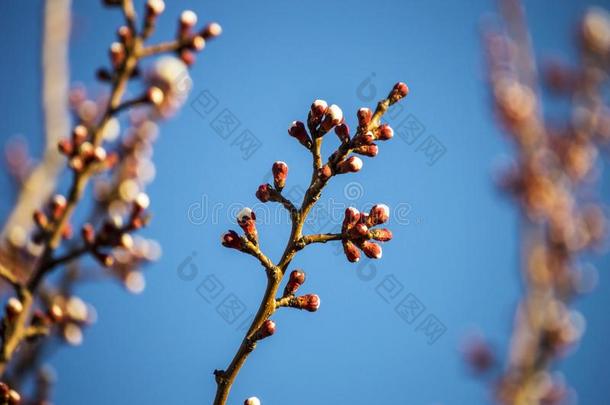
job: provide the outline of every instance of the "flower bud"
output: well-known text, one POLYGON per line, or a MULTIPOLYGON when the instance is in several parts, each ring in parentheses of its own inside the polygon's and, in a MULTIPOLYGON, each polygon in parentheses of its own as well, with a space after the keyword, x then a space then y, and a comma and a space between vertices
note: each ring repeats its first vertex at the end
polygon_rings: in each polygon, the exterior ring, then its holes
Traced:
POLYGON ((344 218, 342 226, 344 231, 350 229, 357 224, 360 219, 361 215, 359 211, 355 208, 351 207, 348 207, 345 211, 344 218))
POLYGON ((194 53, 187 49, 183 49, 180 53, 179 57, 185 65, 190 66, 194 64, 196 59, 196 57, 194 53))
POLYGON ((385 242, 391 240, 393 236, 391 231, 389 229, 383 228, 379 228, 381 229, 373 229, 369 231, 369 236, 373 239, 378 241, 385 242))
POLYGON ((33 216, 34 221, 39 228, 44 229, 48 226, 49 223, 48 218, 43 212, 39 210, 35 210, 33 216))
POLYGON ((378 148, 376 144, 371 144, 373 145, 363 145, 358 147, 353 150, 353 152, 364 156, 375 157, 378 153, 378 148))
POLYGON ((67 156, 71 156, 74 150, 74 149, 73 145, 71 141, 67 139, 63 139, 58 142, 58 150, 63 154, 67 156))
POLYGON ((97 146, 99 147, 95 147, 93 154, 93 158, 98 162, 102 162, 106 159, 107 155, 107 153, 105 149, 101 146, 97 146))
POLYGON ((299 309, 306 310, 310 312, 314 312, 317 311, 320 305, 320 301, 319 297, 315 294, 308 294, 306 295, 300 296, 296 298, 297 306, 299 309))
POLYGON ((293 270, 290 274, 288 282, 284 290, 284 296, 291 295, 295 294, 299 287, 304 283, 306 278, 305 273, 299 270, 293 270))
POLYGON ((242 229, 248 239, 252 242, 256 244, 258 240, 258 235, 256 227, 256 216, 254 212, 249 208, 245 207, 237 215, 237 220, 238 224, 242 229))
POLYGON ((365 132, 367 133, 362 133, 358 135, 354 138, 354 142, 355 146, 369 145, 373 145, 375 140, 374 134, 370 131, 365 132))
POLYGON ((234 231, 233 230, 229 230, 228 232, 222 235, 221 240, 222 245, 225 247, 241 250, 243 249, 243 243, 241 239, 238 234, 234 231))
POLYGON ((206 43, 205 39, 201 36, 199 35, 195 35, 191 40, 190 44, 190 48, 196 51, 202 51, 205 47, 206 43))
POLYGON ((125 48, 123 44, 119 42, 113 42, 110 47, 109 53, 111 62, 114 67, 118 67, 123 61, 125 57, 125 48))
POLYGON ((409 88, 406 84, 402 82, 397 82, 394 86, 388 97, 390 101, 390 104, 392 104, 407 96, 409 92, 409 88))
POLYGON ((134 201, 135 206, 140 210, 144 210, 148 208, 150 204, 150 199, 146 193, 140 192, 136 197, 134 201))
POLYGON ((191 10, 186 10, 181 13, 180 18, 180 23, 181 31, 185 32, 187 31, 195 25, 196 25, 197 21, 197 17, 196 13, 191 10))
POLYGON ((327 101, 317 99, 312 103, 311 108, 311 116, 320 120, 326 111, 329 105, 325 102, 327 101))
POLYGON ((276 329, 276 325, 273 321, 268 319, 269 320, 266 320, 258 331, 255 336, 255 340, 258 340, 263 339, 274 334, 276 329))
POLYGON ((368 241, 365 241, 361 242, 360 247, 367 257, 374 259, 378 259, 382 257, 382 251, 381 247, 377 244, 373 242, 368 241))
POLYGON ((58 323, 62 321, 64 316, 64 312, 62 308, 58 305, 57 304, 53 304, 48 310, 48 316, 54 323, 58 323))
POLYGON ((324 119, 321 125, 321 130, 324 132, 328 132, 332 128, 340 124, 343 120, 343 113, 341 109, 337 105, 333 104, 326 109, 324 119))
POLYGON ((114 258, 112 255, 96 251, 94 254, 97 260, 105 267, 111 267, 114 263, 114 258))
POLYGON ((72 133, 72 137, 73 143, 77 146, 81 144, 81 143, 85 141, 88 135, 88 129, 83 125, 79 125, 75 126, 72 133))
POLYGON ((361 159, 357 157, 353 156, 346 160, 342 161, 337 164, 337 173, 350 173, 350 172, 354 173, 359 171, 362 167, 363 163, 361 159))
POLYGON ((165 9, 165 4, 163 0, 148 0, 146 5, 147 9, 147 12, 152 16, 157 16, 161 14, 165 9))
POLYGON ((358 223, 354 225, 354 226, 347 230, 347 235, 348 235, 350 239, 354 240, 355 239, 359 239, 363 238, 368 235, 368 231, 369 231, 368 227, 363 223, 358 223))
POLYGON ((12 298, 9 298, 6 304, 6 313, 9 319, 15 319, 23 310, 23 305, 21 301, 15 297, 10 297, 12 298))
POLYGON ((394 135, 394 132, 392 128, 387 124, 383 124, 381 125, 380 125, 376 132, 376 138, 383 141, 391 139, 394 135))
POLYGON ((366 108, 360 108, 357 113, 358 122, 360 127, 366 127, 370 122, 372 118, 373 113, 370 109, 365 107, 366 108))
POLYGON ((250 397, 244 401, 244 405, 261 405, 261 404, 260 400, 256 397, 250 397))
POLYGON ((387 205, 383 204, 376 204, 371 208, 370 212, 366 222, 367 226, 371 227, 377 225, 384 223, 389 219, 389 209, 387 205))
POLYGON ((85 223, 82 228, 81 230, 81 234, 83 239, 87 245, 91 245, 94 244, 95 240, 95 232, 93 226, 89 223, 85 223))
POLYGON ((343 246, 344 252, 348 261, 354 263, 354 262, 358 262, 360 259, 360 253, 357 247, 352 242, 348 240, 345 240, 342 242, 343 246))
POLYGON ((158 107, 163 103, 165 96, 163 92, 160 88, 155 86, 151 86, 147 91, 146 96, 146 100, 150 103, 158 107))
POLYGON ((21 402, 21 395, 16 391, 12 389, 10 389, 8 395, 8 405, 19 405, 21 402))
POLYGON ((222 27, 217 23, 213 22, 205 26, 203 30, 201 31, 200 35, 206 40, 215 38, 219 36, 222 32, 222 27))
POLYGON ((350 130, 348 125, 344 123, 341 123, 335 127, 335 132, 338 137, 342 143, 347 143, 350 139, 350 133, 349 135, 350 130))
POLYGON ((260 201, 264 203, 269 201, 271 197, 271 186, 268 184, 263 184, 258 187, 258 189, 255 195, 260 201))
POLYGON ((275 188, 280 191, 284 188, 286 180, 288 173, 288 167, 285 162, 281 161, 276 161, 272 167, 272 171, 274 179, 275 188))
POLYGON ((325 180, 329 179, 332 175, 333 174, 331 169, 329 165, 327 164, 326 164, 320 168, 318 172, 318 176, 321 180, 325 180))
POLYGON ((297 139, 300 143, 308 148, 312 147, 311 146, 311 141, 305 127, 304 123, 300 121, 293 121, 288 130, 289 135, 297 139))

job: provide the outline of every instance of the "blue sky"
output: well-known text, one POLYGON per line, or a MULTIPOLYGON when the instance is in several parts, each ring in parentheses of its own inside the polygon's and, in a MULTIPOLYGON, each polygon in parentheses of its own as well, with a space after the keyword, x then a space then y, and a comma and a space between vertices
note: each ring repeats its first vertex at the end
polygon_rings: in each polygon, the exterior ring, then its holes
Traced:
MULTIPOLYGON (((277 334, 261 343, 242 371, 233 389, 230 403, 237 404, 255 394, 267 405, 320 403, 453 405, 489 403, 485 386, 465 372, 458 349, 465 334, 478 328, 504 353, 519 290, 516 211, 492 184, 492 173, 497 161, 511 152, 508 143, 493 122, 484 79, 484 67, 478 32, 481 18, 496 9, 492 0, 454 1, 393 1, 223 2, 186 0, 169 2, 153 40, 166 39, 174 34, 176 19, 182 9, 196 10, 201 21, 218 21, 224 28, 223 36, 206 48, 192 71, 194 86, 187 104, 177 117, 163 124, 155 155, 158 176, 149 190, 154 218, 145 235, 156 238, 163 246, 163 258, 147 270, 147 288, 141 296, 131 296, 112 283, 83 286, 78 292, 98 309, 99 321, 87 331, 83 347, 62 349, 51 360, 60 376, 55 397, 57 404, 211 403, 214 391, 213 369, 226 367, 243 336, 239 326, 257 307, 266 279, 255 259, 221 247, 218 236, 235 225, 229 213, 237 206, 256 204, 255 189, 266 180, 273 161, 283 160, 291 167, 286 189, 298 193, 310 176, 310 156, 285 131, 292 120, 304 120, 312 99, 321 98, 341 106, 351 125, 360 106, 370 106, 399 79, 408 83, 412 92, 389 121, 396 126, 413 119, 421 127, 412 143, 398 137, 382 145, 377 159, 366 159, 361 173, 339 177, 328 187, 320 204, 348 204, 361 208, 381 201, 394 209, 390 225, 394 235, 380 261, 350 265, 332 244, 314 246, 299 254, 292 264, 307 271, 308 279, 302 290, 320 295, 323 305, 315 314, 285 310, 276 314, 277 334), (240 121, 240 127, 226 139, 214 131, 213 119, 226 109, 240 121), (411 324, 400 317, 395 308, 402 300, 416 298, 426 309, 411 324), (224 300, 236 296, 245 307, 243 315, 229 323, 218 309, 224 300), (432 345, 418 326, 431 315, 447 329, 432 345), (446 151, 433 165, 420 146, 430 138, 439 142, 446 151), (201 282, 212 279, 224 287, 215 298, 201 296, 201 282), (201 97, 213 97, 218 103, 212 112, 203 115, 196 107, 201 97), (197 275, 191 282, 180 277, 180 265, 190 258, 197 275), (259 148, 245 150, 239 137, 247 129, 259 148), (388 297, 387 286, 395 286, 394 295, 388 297)), ((0 142, 22 133, 37 153, 41 144, 39 49, 42 1, 14 2, 0 4, 3 38, 0 42, 2 88, 0 96, 0 142)), ((599 260, 600 288, 577 304, 587 317, 587 331, 579 351, 560 365, 578 392, 582 403, 605 403, 610 401, 604 382, 610 378, 610 369, 599 359, 608 354, 610 279, 604 271, 608 260, 599 260)), ((93 80, 95 68, 106 63, 106 50, 121 19, 118 11, 104 10, 99 1, 79 1, 74 4, 75 32, 70 53, 72 79, 102 90, 93 80)), ((573 56, 573 26, 589 1, 553 1, 553 14, 543 2, 525 2, 538 54, 573 56)), ((286 221, 259 225, 262 249, 277 260, 290 230, 286 221)), ((338 224, 316 222, 311 229, 337 230, 338 224)), ((0 201, 0 213, 7 214, 11 199, 0 201)), ((9 182, 3 176, 0 185, 6 191, 9 182)))

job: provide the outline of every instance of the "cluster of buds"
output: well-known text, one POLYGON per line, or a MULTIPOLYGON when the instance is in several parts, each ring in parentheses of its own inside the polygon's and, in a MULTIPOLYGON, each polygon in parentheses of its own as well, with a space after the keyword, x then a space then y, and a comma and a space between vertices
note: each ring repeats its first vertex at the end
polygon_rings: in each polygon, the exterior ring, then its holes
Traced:
POLYGON ((100 165, 100 169, 106 169, 111 167, 118 161, 118 156, 112 153, 108 154, 103 146, 95 146, 88 141, 89 135, 89 131, 86 126, 81 124, 76 126, 73 130, 70 139, 63 139, 58 142, 58 148, 60 152, 68 158, 69 165, 75 172, 81 172, 93 164, 100 165))
MULTIPOLYGON (((62 195, 56 194, 47 205, 45 210, 35 210, 33 216, 34 222, 38 229, 32 236, 33 243, 41 243, 46 240, 60 221, 63 216, 67 206, 67 199, 62 195)), ((64 239, 70 239, 73 233, 71 223, 66 223, 61 230, 61 234, 64 239)))
POLYGON ((94 309, 77 296, 73 296, 55 295, 48 307, 46 313, 35 312, 33 320, 39 319, 40 323, 51 326, 52 325, 59 327, 61 335, 65 342, 73 346, 77 346, 81 344, 83 340, 83 329, 95 322, 96 314, 94 309))
POLYGON ((9 385, 3 382, 0 382, 0 405, 18 405, 22 403, 21 395, 15 390, 10 388, 9 385))
POLYGON ((149 205, 150 201, 148 196, 141 192, 133 201, 132 209, 126 221, 120 216, 116 215, 106 220, 99 231, 95 231, 94 227, 87 222, 81 229, 82 238, 89 249, 100 263, 106 267, 111 267, 115 262, 114 257, 102 248, 109 248, 121 247, 129 252, 134 246, 134 240, 130 233, 139 229, 148 223, 149 219, 146 209, 149 205))
POLYGON ((375 240, 381 242, 385 242, 392 239, 392 234, 390 230, 385 228, 380 228, 370 229, 376 226, 385 223, 389 218, 389 208, 383 204, 379 204, 372 207, 369 213, 360 213, 357 209, 350 207, 346 209, 342 227, 342 233, 343 237, 342 242, 345 255, 350 262, 358 262, 360 258, 360 249, 369 258, 377 259, 381 258, 382 254, 381 246, 370 240, 375 240))

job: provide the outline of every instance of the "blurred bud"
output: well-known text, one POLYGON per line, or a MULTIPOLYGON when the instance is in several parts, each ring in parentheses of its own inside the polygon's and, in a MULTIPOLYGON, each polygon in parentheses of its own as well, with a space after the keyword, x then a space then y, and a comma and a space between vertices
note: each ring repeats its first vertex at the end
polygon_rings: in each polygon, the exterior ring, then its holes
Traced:
POLYGON ((244 405, 261 405, 261 404, 260 400, 256 397, 250 397, 244 401, 244 405))
POLYGON ((73 143, 77 146, 78 146, 83 142, 85 141, 88 135, 88 131, 87 128, 83 125, 78 125, 76 126, 75 126, 72 133, 72 137, 73 143))
POLYGON ((91 245, 94 244, 95 240, 95 231, 91 223, 87 223, 85 224, 84 224, 81 230, 81 234, 83 238, 83 239, 87 245, 91 245))
POLYGON ((7 316, 10 319, 14 319, 22 313, 23 309, 23 305, 21 301, 15 297, 12 297, 8 299, 8 300, 5 308, 7 316))
POLYGON ((138 209, 143 210, 147 209, 149 207, 150 203, 150 199, 146 193, 140 192, 136 197, 134 201, 134 203, 137 207, 138 209))
POLYGON ((274 178, 275 188, 280 191, 284 188, 286 180, 288 173, 288 167, 285 162, 281 161, 277 161, 273 164, 272 169, 273 176, 274 178))
POLYGON ((39 228, 44 229, 48 226, 49 220, 48 222, 48 218, 42 211, 38 210, 35 210, 33 216, 34 221, 39 228))
POLYGON ((67 156, 72 155, 72 154, 74 150, 73 145, 71 141, 67 139, 63 139, 58 142, 58 150, 63 154, 67 156))
POLYGON ((12 389, 10 389, 8 395, 8 405, 19 405, 21 402, 21 395, 16 391, 12 389))
POLYGON ((386 222, 389 218, 389 207, 384 204, 375 204, 371 209, 369 213, 367 220, 367 226, 372 227, 386 222))
POLYGON ((360 259, 360 253, 357 247, 352 242, 348 240, 344 240, 342 243, 344 251, 345 254, 348 261, 354 263, 354 262, 358 262, 360 259))
POLYGON ((342 161, 337 164, 337 173, 350 173, 350 172, 354 173, 360 171, 362 167, 363 163, 361 159, 357 157, 353 156, 346 160, 342 161))
POLYGON ((191 10, 186 10, 181 13, 180 17, 180 21, 181 31, 187 31, 197 24, 197 17, 196 13, 191 10))
POLYGON ((205 26, 203 30, 201 32, 201 36, 206 40, 215 38, 222 34, 222 27, 217 23, 213 22, 205 26))
POLYGON ((49 308, 47 316, 55 323, 60 323, 63 319, 64 313, 62 309, 59 305, 55 304, 54 304, 49 308))
POLYGON ((260 201, 264 203, 269 201, 271 197, 271 186, 268 184, 263 184, 258 187, 258 188, 255 195, 260 201))
POLYGON ((364 252, 367 257, 374 259, 378 259, 382 257, 382 251, 381 247, 377 244, 373 242, 367 241, 363 241, 360 245, 361 250, 364 252))
POLYGON ((165 4, 163 0, 148 0, 146 5, 147 9, 147 13, 151 16, 157 16, 161 14, 165 9, 165 4))
POLYGON ((202 36, 196 35, 191 40, 190 46, 193 50, 197 51, 201 51, 205 48, 206 42, 204 38, 202 36))
POLYGON ((234 231, 233 230, 229 230, 228 232, 222 235, 221 240, 222 245, 226 247, 241 250, 243 249, 243 243, 241 239, 238 234, 234 231))
POLYGON ((585 46, 592 51, 604 55, 607 53, 610 47, 610 18, 605 10, 598 8, 592 8, 586 12, 582 22, 581 32, 582 40, 585 46))
POLYGON ((155 86, 151 86, 147 91, 146 98, 147 101, 158 107, 162 104, 164 99, 164 95, 163 91, 159 88, 155 86))
POLYGON ((110 47, 109 53, 110 55, 110 59, 112 64, 116 69, 122 63, 125 57, 125 48, 123 44, 119 42, 113 42, 110 47))

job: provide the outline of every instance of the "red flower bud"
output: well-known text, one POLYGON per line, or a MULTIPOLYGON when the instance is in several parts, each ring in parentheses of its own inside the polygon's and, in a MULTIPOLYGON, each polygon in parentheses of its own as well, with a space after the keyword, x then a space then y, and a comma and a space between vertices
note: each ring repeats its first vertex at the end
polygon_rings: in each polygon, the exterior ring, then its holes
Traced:
POLYGON ((397 82, 394 86, 388 97, 390 99, 390 103, 392 104, 407 96, 409 92, 409 88, 406 84, 402 82, 397 82))
POLYGON ((376 240, 378 241, 385 242, 391 240, 393 236, 391 231, 389 229, 383 228, 379 228, 381 229, 373 229, 369 231, 369 234, 371 238, 376 240))
POLYGON ((248 239, 252 242, 256 244, 258 240, 258 235, 256 227, 256 215, 251 209, 246 207, 241 210, 237 215, 237 220, 238 224, 242 229, 248 239))
POLYGON ((371 209, 368 217, 366 221, 366 225, 370 227, 384 223, 389 219, 389 209, 387 205, 383 204, 375 204, 371 209))
POLYGON ((318 119, 318 120, 322 118, 328 107, 326 101, 317 99, 313 102, 311 106, 311 113, 312 117, 318 119))
POLYGON ((355 146, 369 145, 373 145, 375 140, 374 134, 370 131, 369 131, 365 133, 362 133, 354 138, 354 142, 355 146))
POLYGON ((276 161, 272 167, 272 171, 274 179, 275 188, 280 191, 284 188, 286 180, 288 173, 288 167, 285 162, 281 161, 276 161))
POLYGON ((335 128, 335 132, 338 137, 342 143, 347 143, 350 139, 350 133, 349 135, 350 130, 348 125, 344 123, 340 123, 342 124, 336 126, 335 128))
POLYGON ((87 224, 84 224, 81 230, 81 234, 83 238, 83 239, 87 245, 91 245, 94 244, 95 240, 95 232, 93 226, 89 223, 85 223, 87 224))
POLYGON ((345 240, 342 242, 343 246, 344 252, 348 261, 354 263, 354 262, 358 262, 360 259, 360 253, 356 246, 352 242, 348 240, 345 240))
POLYGON ((360 108, 357 113, 358 122, 360 127, 364 127, 368 125, 370 122, 372 118, 373 113, 372 112, 369 108, 360 108))
MULTIPOLYGON (((183 49, 180 53, 180 58, 184 63, 184 64, 188 66, 192 66, 195 63, 196 57, 194 53, 187 49, 183 49)), ((157 104, 158 105, 161 103, 157 104)))
POLYGON ((342 227, 344 231, 351 229, 360 219, 361 215, 359 211, 355 208, 351 207, 348 207, 345 211, 342 227))
POLYGON ((312 147, 311 146, 311 141, 305 127, 304 123, 300 121, 293 121, 288 130, 289 135, 295 138, 303 145, 308 148, 312 147))
POLYGON ((318 176, 321 180, 326 180, 330 178, 332 175, 333 174, 331 169, 329 165, 327 164, 323 166, 319 169, 318 176))
POLYGON ((359 171, 362 167, 363 163, 361 159, 357 157, 353 156, 346 160, 342 161, 337 164, 337 173, 348 173, 352 172, 354 173, 359 171))
POLYGON ((238 234, 234 231, 233 230, 229 230, 228 232, 222 235, 221 240, 222 245, 226 247, 241 250, 243 249, 243 243, 241 239, 238 234))
POLYGON ((359 247, 360 247, 367 257, 375 259, 378 259, 382 257, 382 251, 381 247, 377 244, 373 242, 367 241, 362 241, 359 247))
POLYGON ((368 227, 363 223, 357 223, 347 231, 347 235, 353 240, 354 239, 358 239, 363 238, 368 235, 368 227))
POLYGON ((263 184, 258 187, 258 189, 255 195, 260 201, 264 203, 269 201, 271 197, 271 186, 268 184, 263 184))
POLYGON ((333 104, 326 109, 325 114, 324 120, 322 122, 321 126, 321 130, 325 133, 335 126, 339 125, 343 120, 343 113, 341 109, 337 105, 333 104))
POLYGON ((380 125, 376 132, 377 139, 384 141, 390 139, 394 136, 394 132, 392 128, 387 124, 384 124, 380 125))
POLYGON ((376 144, 371 144, 373 145, 363 145, 358 147, 354 149, 354 153, 356 153, 362 155, 371 157, 375 157, 378 153, 378 148, 376 144))
POLYGON ((296 298, 297 306, 300 309, 306 310, 310 312, 314 312, 317 311, 320 305, 320 300, 318 296, 314 294, 308 294, 306 295, 300 296, 296 298))
POLYGON ((268 319, 263 324, 257 333, 255 337, 256 341, 257 340, 263 339, 274 334, 276 330, 276 326, 274 322, 273 321, 268 319))
POLYGON ((293 295, 298 289, 304 283, 306 278, 304 272, 297 270, 293 270, 290 274, 288 282, 284 290, 284 296, 289 295, 293 295))

